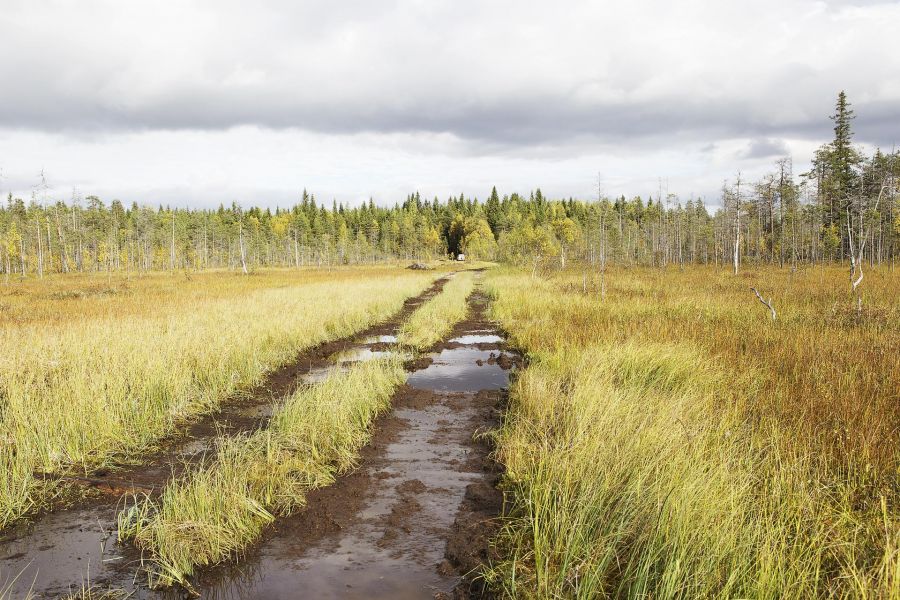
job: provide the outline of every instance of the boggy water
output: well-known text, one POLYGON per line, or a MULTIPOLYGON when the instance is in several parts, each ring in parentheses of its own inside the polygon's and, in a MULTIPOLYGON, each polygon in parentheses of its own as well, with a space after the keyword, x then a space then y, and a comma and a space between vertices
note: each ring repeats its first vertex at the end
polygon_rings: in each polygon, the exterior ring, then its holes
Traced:
MULTIPOLYGON (((483 451, 479 454, 472 435, 485 428, 508 381, 513 356, 501 350, 503 340, 489 324, 476 320, 459 325, 446 346, 429 356, 430 363, 411 372, 407 384, 398 392, 393 413, 379 420, 373 443, 364 450, 360 468, 331 487, 311 493, 309 509, 276 522, 276 527, 236 565, 205 572, 196 583, 202 598, 235 600, 255 598, 429 598, 452 591, 460 577, 444 558, 446 544, 468 489, 475 485, 494 485, 483 451)), ((87 507, 44 517, 27 535, 0 544, 0 587, 17 577, 8 590, 11 598, 23 597, 34 583, 37 598, 54 598, 88 582, 131 592, 131 598, 184 598, 182 590, 150 591, 131 554, 115 543, 114 514, 108 507, 87 507)), ((361 339, 347 352, 332 356, 331 369, 378 356, 391 341, 381 335, 361 339)), ((478 313, 483 309, 483 299, 477 299, 478 313)))
POLYGON ((500 352, 501 337, 494 331, 484 331, 485 324, 476 320, 457 328, 450 347, 430 355, 431 363, 411 373, 406 386, 396 395, 394 412, 379 421, 373 443, 366 451, 359 471, 328 488, 321 519, 333 521, 329 532, 310 536, 307 530, 317 526, 316 519, 303 514, 280 521, 275 532, 236 568, 201 582, 201 597, 214 600, 313 598, 366 598, 415 599, 450 593, 460 578, 445 559, 445 546, 469 486, 493 482, 494 474, 485 468, 486 457, 478 455, 472 435, 485 429, 503 388, 508 385, 511 366, 510 354, 500 352))
POLYGON ((393 332, 410 311, 440 291, 441 281, 419 296, 409 299, 400 313, 388 321, 361 334, 351 344, 340 340, 330 345, 345 348, 320 361, 315 349, 295 363, 273 373, 273 381, 257 394, 230 407, 209 421, 191 425, 183 437, 175 439, 162 458, 133 469, 126 469, 128 475, 112 472, 107 480, 102 473, 94 476, 104 484, 97 487, 95 496, 79 501, 76 505, 39 516, 35 521, 18 524, 0 534, 0 598, 55 598, 81 588, 82 584, 97 584, 102 588, 112 587, 132 592, 130 598, 153 597, 145 588, 146 574, 140 574, 140 558, 135 549, 117 542, 116 519, 122 497, 128 493, 157 490, 176 472, 197 461, 212 450, 218 434, 254 429, 264 423, 271 414, 276 397, 289 392, 310 373, 358 360, 366 360, 378 356, 381 351, 376 345, 394 337, 393 332))

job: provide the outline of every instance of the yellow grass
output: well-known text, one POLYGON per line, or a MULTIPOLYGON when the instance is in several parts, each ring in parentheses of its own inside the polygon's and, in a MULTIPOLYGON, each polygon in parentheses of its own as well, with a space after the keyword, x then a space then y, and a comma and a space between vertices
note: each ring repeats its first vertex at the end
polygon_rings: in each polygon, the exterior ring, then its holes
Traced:
POLYGON ((393 391, 407 378, 400 357, 396 356, 353 365, 347 372, 337 372, 319 384, 302 388, 281 403, 267 429, 252 434, 220 439, 215 462, 167 486, 158 501, 143 500, 120 514, 120 536, 133 537, 139 546, 151 551, 157 572, 157 582, 166 585, 176 581, 186 585, 195 567, 213 564, 227 558, 256 539, 277 514, 286 514, 303 504, 307 490, 333 483, 335 476, 350 469, 355 463, 358 450, 369 440, 371 424, 377 414, 389 408, 393 391))
POLYGON ((0 336, 0 527, 43 504, 54 490, 33 477, 33 473, 88 472, 114 457, 133 458, 191 416, 214 409, 223 399, 262 380, 266 372, 292 359, 298 352, 322 342, 349 335, 398 311, 404 299, 423 290, 436 275, 389 268, 360 268, 329 271, 275 271, 244 277, 226 273, 156 276, 138 279, 74 276, 3 287, 0 302, 4 308, 0 336))
POLYGON ((501 593, 510 597, 782 598, 787 597, 900 598, 900 406, 898 388, 900 334, 899 275, 884 271, 867 273, 863 316, 856 316, 844 270, 815 268, 795 273, 773 269, 750 270, 739 276, 695 267, 685 271, 615 270, 608 274, 606 298, 580 273, 559 274, 546 281, 509 271, 488 276, 495 315, 533 362, 513 386, 510 412, 498 439, 498 456, 506 466, 513 508, 499 541, 503 556, 488 574, 501 593), (773 300, 779 315, 774 324, 750 291, 751 284, 773 300))
POLYGON ((470 271, 463 271, 455 274, 445 285, 441 293, 428 301, 416 310, 407 322, 403 324, 398 333, 398 341, 401 345, 421 350, 427 349, 446 336, 456 323, 464 319, 468 310, 466 300, 474 288, 474 273, 470 271))

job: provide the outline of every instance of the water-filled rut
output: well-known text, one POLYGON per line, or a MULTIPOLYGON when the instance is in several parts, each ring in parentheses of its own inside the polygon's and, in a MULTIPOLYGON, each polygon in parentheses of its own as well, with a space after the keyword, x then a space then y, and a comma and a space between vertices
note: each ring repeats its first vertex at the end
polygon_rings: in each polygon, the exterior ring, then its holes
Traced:
MULTIPOLYGON (((499 475, 484 437, 476 434, 497 427, 511 372, 519 357, 505 349, 503 337, 485 317, 487 299, 477 292, 469 300, 469 318, 456 326, 451 335, 428 353, 408 360, 409 379, 395 394, 392 411, 377 420, 371 443, 362 450, 358 468, 331 486, 309 492, 305 509, 276 521, 261 540, 233 562, 201 571, 191 583, 204 599, 287 598, 427 598, 466 594, 473 581, 463 576, 487 558, 489 537, 503 497, 495 486, 499 475)), ((134 555, 117 559, 114 530, 89 512, 76 519, 47 515, 60 521, 58 531, 74 526, 57 543, 47 538, 44 550, 23 547, 15 560, 33 559, 46 567, 61 559, 65 564, 86 560, 99 561, 102 577, 92 568, 91 581, 130 591, 133 598, 184 598, 184 589, 153 591, 135 579, 134 555)), ((369 330, 331 354, 328 360, 306 368, 299 378, 312 385, 334 369, 378 356, 393 349, 395 326, 369 330)), ((87 572, 65 569, 49 584, 36 586, 47 598, 64 591, 63 586, 78 585, 87 572)), ((264 421, 269 415, 269 403, 245 407, 248 415, 264 421)))
POLYGON ((94 473, 88 478, 64 480, 64 484, 84 487, 87 494, 71 504, 41 515, 29 522, 23 522, 0 533, 0 597, 6 592, 10 598, 24 597, 31 592, 35 598, 54 598, 81 587, 83 582, 124 589, 141 593, 140 585, 146 581, 146 576, 139 575, 140 556, 131 546, 117 543, 116 517, 124 496, 132 492, 158 493, 168 480, 195 465, 214 449, 214 443, 218 436, 250 431, 265 425, 272 412, 275 400, 292 392, 298 385, 314 380, 314 374, 333 365, 335 356, 358 349, 376 352, 383 350, 381 340, 392 335, 416 308, 441 291, 446 278, 441 278, 420 295, 407 300, 396 315, 353 336, 328 342, 302 353, 291 363, 272 372, 260 386, 224 403, 216 413, 204 416, 161 443, 161 447, 139 465, 122 465, 94 473))
POLYGON ((292 598, 418 598, 449 597, 472 584, 462 576, 486 558, 492 517, 498 514, 502 497, 496 486, 499 471, 488 455, 489 447, 477 434, 497 426, 510 374, 519 358, 503 348, 503 340, 489 323, 484 321, 485 298, 476 294, 471 300, 471 317, 456 327, 451 337, 424 357, 408 363, 411 371, 407 384, 396 393, 392 412, 378 420, 371 444, 363 450, 359 469, 329 487, 311 492, 307 509, 277 522, 265 540, 250 551, 238 565, 206 571, 196 583, 203 599, 292 598))

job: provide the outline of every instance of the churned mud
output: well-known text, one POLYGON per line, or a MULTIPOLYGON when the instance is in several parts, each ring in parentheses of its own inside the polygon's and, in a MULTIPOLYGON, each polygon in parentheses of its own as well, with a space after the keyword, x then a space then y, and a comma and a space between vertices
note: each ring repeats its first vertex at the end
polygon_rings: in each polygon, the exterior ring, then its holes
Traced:
POLYGON ((449 340, 438 345, 422 359, 409 360, 409 381, 395 394, 393 411, 377 421, 372 442, 362 451, 359 468, 330 486, 310 493, 307 507, 293 516, 278 520, 265 539, 235 564, 206 571, 195 582, 204 599, 288 598, 454 598, 483 597, 485 592, 476 571, 489 557, 490 543, 502 505, 502 495, 496 486, 500 472, 490 457, 485 433, 498 426, 511 371, 519 362, 518 356, 504 349, 503 339, 484 317, 486 299, 476 294, 471 300, 470 318, 456 327, 449 340))
MULTIPOLYGON (((201 572, 192 583, 203 598, 235 600, 257 598, 465 598, 486 596, 476 570, 490 558, 490 544, 503 501, 496 485, 501 473, 490 457, 486 433, 498 425, 511 372, 519 365, 519 357, 505 348, 503 336, 485 319, 486 299, 477 293, 470 299, 470 317, 426 355, 408 359, 409 380, 394 396, 394 409, 376 422, 371 443, 362 450, 358 468, 332 485, 309 493, 307 506, 293 516, 278 519, 259 542, 234 561, 201 572)), ((46 515, 23 534, 0 544, 0 567, 5 578, 22 571, 12 590, 16 598, 34 582, 37 597, 54 597, 88 579, 101 589, 114 588, 131 592, 130 598, 186 598, 184 589, 149 590, 134 549, 117 545, 114 524, 117 497, 113 501, 97 502, 46 515)), ((330 370, 387 352, 395 341, 395 329, 424 297, 408 302, 403 314, 354 338, 322 347, 299 368, 295 364, 292 383, 282 388, 285 394, 300 381, 314 382, 330 370)), ((258 426, 265 423, 269 402, 235 404, 235 410, 258 426)))
POLYGON ((63 477, 57 484, 71 487, 66 496, 76 500, 0 533, 0 590, 6 589, 10 598, 24 597, 31 591, 35 598, 54 598, 88 582, 135 591, 135 598, 142 594, 139 577, 140 556, 130 546, 117 543, 116 516, 125 496, 135 493, 157 494, 164 484, 214 450, 214 442, 219 436, 254 430, 266 424, 276 400, 294 391, 298 385, 315 381, 315 373, 333 368, 336 363, 369 358, 383 351, 384 341, 393 337, 397 329, 418 306, 440 292, 446 280, 442 278, 422 294, 406 301, 401 311, 387 321, 373 326, 354 336, 322 344, 301 354, 295 361, 270 373, 261 385, 225 402, 216 413, 204 416, 164 441, 139 464, 120 464, 95 471, 88 477, 63 477))

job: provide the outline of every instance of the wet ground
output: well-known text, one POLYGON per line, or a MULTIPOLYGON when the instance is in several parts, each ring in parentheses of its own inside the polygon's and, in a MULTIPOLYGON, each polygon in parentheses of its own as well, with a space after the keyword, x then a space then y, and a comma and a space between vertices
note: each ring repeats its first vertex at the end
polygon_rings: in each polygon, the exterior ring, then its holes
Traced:
MULTIPOLYGON (((510 375, 519 358, 503 349, 503 338, 484 317, 485 298, 475 295, 469 320, 458 325, 450 338, 423 357, 408 360, 409 380, 395 395, 393 412, 377 420, 372 443, 363 450, 359 468, 329 487, 310 493, 307 508, 288 518, 279 519, 260 542, 235 563, 202 572, 194 583, 203 598, 217 599, 284 598, 421 598, 463 596, 480 589, 477 582, 463 576, 488 558, 488 541, 502 498, 496 487, 498 468, 488 457, 489 447, 474 434, 497 426, 510 375)), ((90 575, 91 581, 134 591, 134 598, 182 598, 184 590, 152 592, 134 580, 136 555, 116 544, 110 506, 93 505, 47 515, 19 539, 0 544, 0 577, 25 569, 12 590, 26 590, 35 576, 39 597, 53 597, 90 575)), ((380 355, 395 341, 390 325, 370 330, 328 353, 328 361, 310 366, 298 377, 312 384, 332 369, 380 355)), ((242 407, 247 417, 265 422, 271 402, 242 407)))
POLYGON ((419 296, 409 299, 395 316, 354 336, 326 343, 303 353, 293 362, 272 372, 260 386, 225 402, 217 412, 200 418, 170 438, 162 441, 158 450, 138 465, 120 464, 97 470, 88 477, 76 477, 59 480, 55 485, 68 487, 66 496, 79 499, 0 532, 0 598, 4 591, 13 599, 25 597, 31 589, 37 598, 54 598, 84 581, 97 582, 114 581, 119 586, 130 588, 140 557, 133 549, 116 543, 116 515, 126 496, 132 493, 158 493, 168 480, 195 464, 214 449, 214 441, 221 435, 249 431, 265 425, 276 399, 291 393, 309 374, 333 366, 333 356, 365 345, 366 340, 374 340, 370 345, 378 345, 380 339, 395 335, 396 329, 416 308, 439 292, 446 280, 442 278, 419 296))

